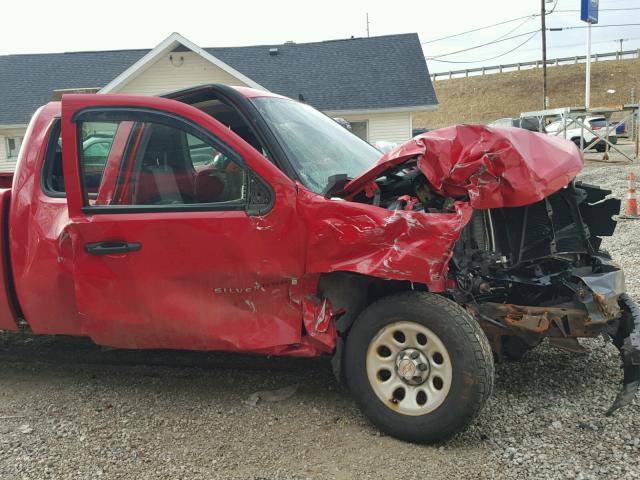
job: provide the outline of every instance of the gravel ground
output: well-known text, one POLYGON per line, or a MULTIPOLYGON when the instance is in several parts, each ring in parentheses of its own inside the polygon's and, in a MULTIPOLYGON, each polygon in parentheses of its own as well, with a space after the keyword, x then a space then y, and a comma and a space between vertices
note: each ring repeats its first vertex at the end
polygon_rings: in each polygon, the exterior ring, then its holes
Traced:
MULTIPOLYGON (((267 359, 228 355, 102 351, 80 340, 22 339, 0 335, 0 479, 179 478, 190 479, 233 478, 244 479, 369 478, 474 478, 514 479, 523 478, 640 478, 640 405, 638 401, 609 419, 603 415, 617 392, 621 376, 616 348, 600 339, 582 342, 589 349, 585 355, 570 354, 544 345, 530 353, 523 362, 497 364, 495 392, 483 412, 467 432, 440 446, 422 446, 405 443, 380 434, 359 412, 347 392, 335 384, 327 360, 267 359), (252 392, 298 385, 292 397, 276 402, 248 402, 252 392)), ((622 221, 614 238, 605 241, 605 247, 625 266, 630 294, 640 301, 640 252, 635 241, 640 233, 640 221, 622 221)), ((582 175, 583 180, 608 186, 619 196, 625 195, 628 165, 589 164, 582 175)))

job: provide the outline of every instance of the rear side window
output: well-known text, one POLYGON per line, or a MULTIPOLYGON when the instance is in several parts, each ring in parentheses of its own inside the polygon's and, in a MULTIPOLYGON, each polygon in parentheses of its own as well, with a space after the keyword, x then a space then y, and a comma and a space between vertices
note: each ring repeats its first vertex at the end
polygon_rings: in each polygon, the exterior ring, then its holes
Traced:
POLYGON ((65 197, 65 190, 63 170, 62 153, 60 132, 60 119, 56 119, 53 124, 47 146, 41 179, 42 189, 46 195, 53 197, 65 197))
MULTIPOLYGON (((83 127, 81 135, 82 153, 87 171, 87 188, 95 193, 101 181, 102 176, 114 137, 116 125, 115 123, 96 122, 87 122, 83 127)), ((54 197, 65 197, 65 191, 60 124, 59 118, 53 125, 48 143, 43 167, 42 182, 43 191, 48 195, 54 197)))

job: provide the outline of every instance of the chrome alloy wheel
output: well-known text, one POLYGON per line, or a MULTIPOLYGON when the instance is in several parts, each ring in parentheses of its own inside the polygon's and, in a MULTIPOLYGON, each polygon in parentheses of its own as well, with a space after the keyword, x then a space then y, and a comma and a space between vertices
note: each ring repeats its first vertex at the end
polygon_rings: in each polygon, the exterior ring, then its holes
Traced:
POLYGON ((438 336, 429 329, 418 323, 407 321, 399 321, 383 327, 372 340, 367 351, 366 360, 366 367, 368 379, 374 391, 380 400, 393 410, 405 415, 417 416, 426 414, 436 409, 443 403, 449 392, 452 381, 452 364, 447 350, 438 336))

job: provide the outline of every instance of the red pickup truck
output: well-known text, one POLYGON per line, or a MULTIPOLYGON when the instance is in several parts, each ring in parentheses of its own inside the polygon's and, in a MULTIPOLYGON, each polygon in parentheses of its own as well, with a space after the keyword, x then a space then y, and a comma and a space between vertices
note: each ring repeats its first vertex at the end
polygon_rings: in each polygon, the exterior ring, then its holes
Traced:
POLYGON ((336 376, 348 385, 362 410, 382 430, 405 440, 427 442, 442 440, 467 427, 492 391, 494 356, 516 358, 546 338, 563 348, 577 348, 577 338, 608 334, 621 350, 626 382, 611 411, 631 401, 640 380, 640 314, 625 292, 623 273, 600 247, 601 236, 612 235, 620 202, 598 187, 574 181, 584 162, 573 143, 518 129, 463 125, 425 133, 384 155, 329 118, 305 104, 262 91, 211 84, 159 97, 112 95, 68 95, 39 109, 32 119, 21 150, 11 188, 0 189, 2 261, 0 329, 45 334, 87 336, 100 345, 132 349, 158 348, 252 352, 257 354, 303 356, 331 355, 336 376))

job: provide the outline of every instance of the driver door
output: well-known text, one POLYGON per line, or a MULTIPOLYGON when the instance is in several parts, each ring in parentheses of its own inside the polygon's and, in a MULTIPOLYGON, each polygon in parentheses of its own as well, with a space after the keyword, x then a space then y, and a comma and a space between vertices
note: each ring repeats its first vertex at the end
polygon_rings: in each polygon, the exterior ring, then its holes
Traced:
POLYGON ((165 348, 272 351, 301 341, 301 310, 289 300, 290 285, 303 275, 304 253, 301 226, 296 217, 295 185, 267 159, 223 125, 194 107, 163 98, 108 95, 64 95, 62 102, 62 147, 70 221, 66 232, 72 244, 76 299, 83 332, 99 344, 127 348, 165 348), (90 153, 104 148, 107 140, 108 157, 97 158, 90 153))

